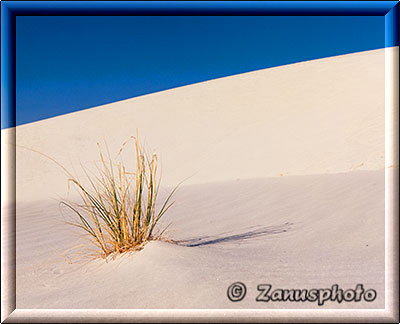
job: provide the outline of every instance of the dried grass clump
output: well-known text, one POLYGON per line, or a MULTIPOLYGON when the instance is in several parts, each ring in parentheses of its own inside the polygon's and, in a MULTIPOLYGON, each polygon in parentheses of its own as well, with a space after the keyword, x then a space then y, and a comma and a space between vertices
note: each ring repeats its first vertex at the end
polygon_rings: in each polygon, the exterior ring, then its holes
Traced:
POLYGON ((98 175, 91 175, 85 170, 89 186, 84 186, 77 178, 70 175, 69 181, 74 185, 80 194, 83 203, 79 204, 63 201, 62 203, 71 209, 77 217, 77 221, 70 224, 83 230, 88 233, 91 241, 99 250, 102 256, 106 257, 112 254, 118 254, 141 248, 148 241, 161 238, 166 229, 156 232, 156 227, 160 219, 174 203, 170 201, 177 188, 173 189, 158 211, 156 211, 156 203, 160 185, 161 176, 158 176, 157 165, 157 157, 155 153, 150 158, 139 143, 138 138, 133 136, 124 143, 119 152, 118 157, 129 141, 134 140, 136 155, 136 172, 128 172, 123 163, 113 163, 109 153, 105 157, 99 144, 100 163, 97 167, 98 175))

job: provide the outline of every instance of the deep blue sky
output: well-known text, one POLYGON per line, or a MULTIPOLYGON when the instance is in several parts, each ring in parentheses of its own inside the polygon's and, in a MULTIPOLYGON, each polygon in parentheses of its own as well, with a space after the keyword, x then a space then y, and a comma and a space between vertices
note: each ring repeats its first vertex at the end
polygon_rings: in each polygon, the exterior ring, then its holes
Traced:
POLYGON ((384 16, 302 17, 289 16, 209 17, 189 17, 87 16, 18 16, 16 24, 16 121, 19 125, 103 104, 189 84, 244 72, 325 57, 385 47, 384 16))

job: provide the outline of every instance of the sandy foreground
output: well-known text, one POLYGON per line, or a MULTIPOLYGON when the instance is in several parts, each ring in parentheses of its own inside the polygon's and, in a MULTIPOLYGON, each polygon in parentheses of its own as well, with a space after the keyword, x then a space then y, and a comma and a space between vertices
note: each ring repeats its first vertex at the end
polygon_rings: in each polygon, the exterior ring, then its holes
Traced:
MULTIPOLYGON (((17 308, 311 308, 385 308, 385 51, 381 49, 273 68, 205 82, 110 104, 17 127, 16 132, 16 234, 17 308), (173 222, 167 235, 179 243, 151 242, 141 251, 109 261, 77 262, 77 250, 70 250, 83 242, 77 231, 63 222, 73 215, 58 206, 61 198, 76 199, 68 190, 66 177, 57 165, 37 152, 50 156, 79 175, 81 164, 89 168, 98 159, 96 143, 106 141, 112 156, 117 153, 121 145, 137 128, 144 142, 158 153, 162 162, 164 196, 168 188, 185 179, 175 198, 176 204, 163 219, 164 224, 173 222), (371 302, 326 302, 321 307, 315 302, 256 302, 258 284, 271 284, 273 289, 312 289, 329 288, 336 283, 344 290, 363 284, 364 289, 374 289, 378 296, 371 302), (227 297, 227 287, 238 280, 247 286, 247 294, 241 302, 231 302, 227 297)), ((128 165, 133 162, 133 152, 128 152, 124 158, 128 165)), ((391 167, 386 173, 398 172, 391 167)), ((1 134, 7 136, 10 130, 4 130, 1 134)), ((397 47, 385 50, 398 51, 397 47)))

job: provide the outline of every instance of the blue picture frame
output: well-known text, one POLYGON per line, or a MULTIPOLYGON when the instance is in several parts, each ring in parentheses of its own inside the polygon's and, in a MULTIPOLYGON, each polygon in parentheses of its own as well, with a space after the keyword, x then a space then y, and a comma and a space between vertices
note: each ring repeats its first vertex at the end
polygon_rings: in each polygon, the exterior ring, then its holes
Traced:
MULTIPOLYGON (((258 16, 262 15, 323 16, 385 16, 385 47, 399 46, 399 3, 395 1, 8 1, 1 1, 1 128, 16 127, 16 100, 15 57, 16 47, 15 36, 17 16, 36 16, 79 15, 84 16, 109 15, 113 16, 130 15, 172 15, 191 16, 212 15, 216 16, 235 15, 258 16)), ((313 317, 312 321, 329 320, 345 321, 356 316, 359 321, 373 318, 377 320, 391 320, 390 316, 377 315, 370 312, 363 315, 359 313, 355 314, 354 310, 338 318, 333 311, 319 310, 283 310, 278 317, 265 318, 261 313, 253 314, 247 311, 231 313, 224 310, 199 310, 191 312, 190 310, 140 311, 133 313, 117 310, 34 310, 16 311, 15 294, 15 288, 13 292, 8 290, 7 322, 17 321, 21 322, 46 321, 57 319, 57 321, 69 321, 90 322, 94 320, 99 322, 106 321, 120 322, 129 319, 134 320, 149 321, 170 318, 174 321, 199 320, 199 316, 207 316, 207 320, 216 320, 249 321, 272 320, 293 321, 297 318, 307 319, 313 317)), ((7 257, 10 268, 11 277, 7 279, 8 287, 15 287, 15 258, 7 257)), ((15 235, 14 242, 10 242, 8 255, 15 255, 15 235)), ((15 232, 15 218, 6 220, 15 232)), ((15 162, 15 153, 8 157, 11 165, 15 162)), ((6 189, 15 192, 15 185, 10 183, 6 189)), ((10 168, 9 173, 15 175, 15 169, 10 168)), ((5 219, 2 214, 2 226, 5 219)))

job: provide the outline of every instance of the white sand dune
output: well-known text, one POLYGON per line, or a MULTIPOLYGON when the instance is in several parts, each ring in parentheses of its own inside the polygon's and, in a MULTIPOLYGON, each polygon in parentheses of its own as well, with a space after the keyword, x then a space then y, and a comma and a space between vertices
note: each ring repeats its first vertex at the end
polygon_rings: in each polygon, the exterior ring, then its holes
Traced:
MULTIPOLYGON (((106 141, 112 153, 116 153, 123 142, 138 130, 142 139, 162 157, 163 184, 172 186, 189 177, 185 183, 204 183, 242 178, 274 177, 281 174, 293 175, 321 174, 356 170, 376 170, 384 167, 384 94, 385 53, 384 49, 335 57, 268 69, 205 82, 123 101, 18 127, 16 131, 17 144, 45 153, 70 168, 77 166, 78 162, 89 163, 98 157, 96 143, 106 141)), ((17 150, 17 199, 24 201, 43 198, 56 193, 62 195, 67 189, 58 165, 27 150, 17 150), (47 176, 43 178, 43 169, 47 176)))
MULTIPOLYGON (((324 308, 383 308, 385 300, 385 78, 385 49, 381 49, 262 70, 200 83, 114 103, 17 127, 16 131, 17 205, 17 308, 317 308, 316 303, 271 302, 265 303, 256 302, 257 284, 270 284, 275 288, 327 288, 337 283, 343 289, 354 288, 359 283, 378 292, 374 302, 325 302, 324 308), (172 186, 186 178, 176 197, 177 203, 163 221, 172 221, 169 236, 180 243, 151 242, 140 252, 107 263, 98 260, 85 264, 69 263, 65 252, 78 243, 75 231, 62 222, 69 215, 61 212, 56 199, 67 196, 66 178, 61 169, 50 160, 31 150, 42 152, 79 173, 79 164, 90 165, 97 159, 97 142, 106 141, 113 156, 117 153, 121 144, 137 130, 143 140, 161 156, 164 186, 172 186), (244 301, 233 303, 227 297, 227 287, 236 280, 245 283, 248 290, 244 301)), ((125 155, 126 163, 132 163, 132 156, 125 155)), ((386 51, 398 51, 397 47, 386 51)))
POLYGON ((149 243, 141 252, 106 263, 100 260, 86 265, 69 264, 60 256, 71 244, 74 233, 59 221, 57 205, 41 203, 21 208, 17 221, 18 244, 17 263, 17 308, 280 308, 317 307, 315 303, 256 303, 257 284, 269 284, 277 288, 329 288, 335 283, 346 289, 355 287, 359 283, 376 290, 379 298, 374 303, 327 303, 325 307, 354 308, 382 308, 384 289, 384 175, 382 171, 356 171, 334 175, 298 176, 260 180, 244 180, 184 187, 176 197, 179 203, 163 222, 174 221, 170 236, 180 241, 180 245, 158 242, 149 243), (226 297, 228 285, 241 280, 248 288, 247 297, 239 303, 233 303, 226 297), (33 215, 35 219, 29 223, 25 220, 33 215))

